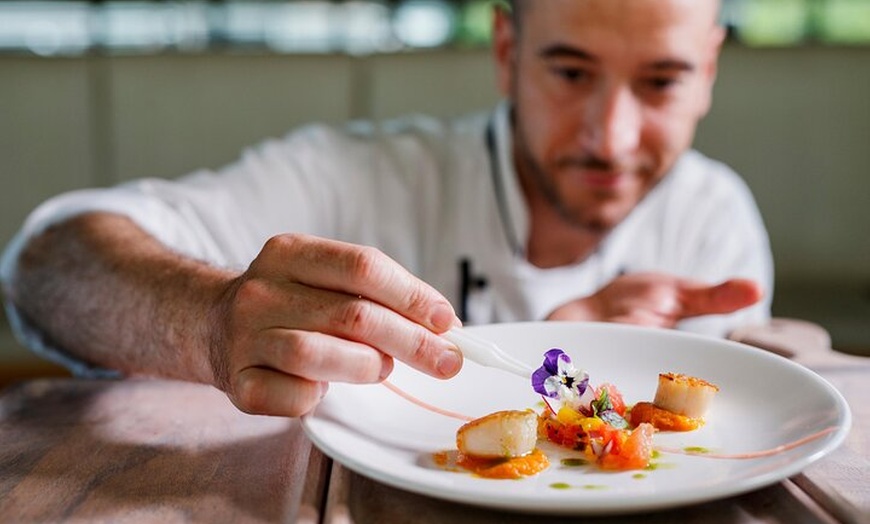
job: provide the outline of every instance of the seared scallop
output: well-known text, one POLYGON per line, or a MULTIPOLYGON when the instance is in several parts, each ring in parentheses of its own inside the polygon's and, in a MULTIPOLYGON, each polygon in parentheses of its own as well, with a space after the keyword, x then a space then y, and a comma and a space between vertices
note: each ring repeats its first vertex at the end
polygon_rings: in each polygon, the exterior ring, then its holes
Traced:
POLYGON ((481 458, 513 458, 527 455, 534 450, 537 440, 538 416, 533 410, 511 410, 496 412, 474 420, 462 426, 457 433, 457 447, 464 454, 481 458))
POLYGON ((681 415, 692 418, 703 418, 705 415, 712 400, 720 388, 702 379, 681 374, 666 373, 659 375, 658 385, 653 404, 659 408, 681 415))

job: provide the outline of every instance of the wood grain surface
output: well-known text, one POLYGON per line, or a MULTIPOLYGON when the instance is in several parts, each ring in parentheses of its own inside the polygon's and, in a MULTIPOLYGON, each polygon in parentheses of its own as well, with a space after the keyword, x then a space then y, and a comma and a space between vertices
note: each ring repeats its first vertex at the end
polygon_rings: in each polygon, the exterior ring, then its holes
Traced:
POLYGON ((69 380, 48 380, 26 383, 4 393, 0 407, 0 522, 241 522, 320 522, 320 510, 328 467, 326 459, 311 447, 297 420, 244 415, 234 408, 222 393, 202 385, 141 379, 112 382, 69 380))

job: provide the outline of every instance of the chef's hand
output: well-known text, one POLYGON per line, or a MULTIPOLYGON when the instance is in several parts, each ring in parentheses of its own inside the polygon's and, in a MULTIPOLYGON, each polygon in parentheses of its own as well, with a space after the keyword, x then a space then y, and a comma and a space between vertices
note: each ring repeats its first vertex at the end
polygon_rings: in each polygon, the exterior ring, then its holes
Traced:
POLYGON ((554 310, 549 316, 548 320, 584 320, 618 322, 648 326, 673 328, 681 319, 712 314, 727 314, 755 304, 763 297, 763 291, 756 282, 746 279, 733 279, 714 285, 658 273, 639 273, 620 276, 592 295, 567 303, 554 310))
POLYGON ((326 392, 328 382, 375 383, 383 380, 391 373, 394 357, 437 378, 452 378, 462 367, 462 358, 456 347, 438 335, 460 323, 450 303, 436 291, 376 249, 303 235, 289 234, 270 239, 245 273, 234 280, 226 290, 218 307, 214 334, 209 356, 215 382, 239 409, 249 413, 288 416, 299 416, 312 410, 326 392))

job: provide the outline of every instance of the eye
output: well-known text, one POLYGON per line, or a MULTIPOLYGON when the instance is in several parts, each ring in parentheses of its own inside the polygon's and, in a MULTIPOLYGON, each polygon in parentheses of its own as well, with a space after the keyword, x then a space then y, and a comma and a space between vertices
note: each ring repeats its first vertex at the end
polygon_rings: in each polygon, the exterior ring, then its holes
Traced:
POLYGON ((646 79, 644 83, 650 90, 661 92, 668 91, 676 86, 681 82, 677 77, 660 76, 646 79))
POLYGON ((569 83, 577 83, 587 79, 590 75, 584 68, 574 67, 560 66, 562 67, 552 67, 551 69, 554 74, 569 83))

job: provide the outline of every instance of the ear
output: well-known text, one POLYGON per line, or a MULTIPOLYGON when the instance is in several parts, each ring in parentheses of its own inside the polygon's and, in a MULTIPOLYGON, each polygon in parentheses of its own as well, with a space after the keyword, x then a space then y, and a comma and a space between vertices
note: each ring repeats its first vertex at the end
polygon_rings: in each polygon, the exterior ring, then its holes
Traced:
POLYGON ((510 14, 504 8, 496 6, 493 10, 493 51, 497 69, 497 80, 498 88, 503 97, 510 98, 516 41, 515 28, 510 14))
POLYGON ((718 71, 718 60, 724 40, 726 36, 726 32, 724 28, 720 26, 716 26, 710 35, 708 43, 708 54, 703 71, 703 81, 704 83, 702 97, 699 107, 700 109, 700 116, 705 116, 710 110, 712 103, 712 94, 718 71))

